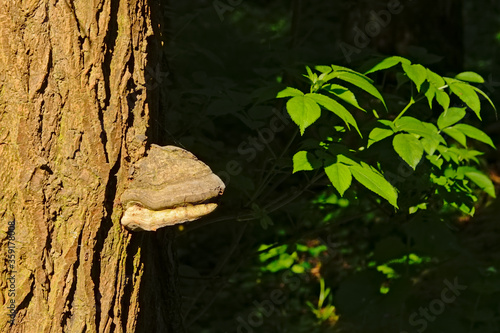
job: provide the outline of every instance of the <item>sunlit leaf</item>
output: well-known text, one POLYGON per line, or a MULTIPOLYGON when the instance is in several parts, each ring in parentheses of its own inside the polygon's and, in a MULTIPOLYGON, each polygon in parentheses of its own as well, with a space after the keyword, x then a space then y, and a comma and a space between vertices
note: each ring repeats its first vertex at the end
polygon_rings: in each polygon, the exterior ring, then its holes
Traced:
POLYGON ((313 76, 314 78, 313 73, 309 67, 310 66, 306 66, 306 70, 308 74, 308 76, 312 81, 313 76))
POLYGON ((444 87, 446 83, 443 77, 442 77, 429 69, 426 69, 427 73, 427 79, 430 83, 434 85, 436 89, 438 89, 444 87))
POLYGON ((426 122, 423 122, 423 125, 427 128, 429 135, 424 136, 420 141, 422 144, 426 153, 432 155, 436 149, 439 144, 446 144, 446 142, 443 137, 434 124, 426 122))
POLYGON ((492 101, 483 91, 478 88, 474 86, 471 86, 476 92, 481 94, 487 101, 488 99, 488 101, 494 109, 495 111, 496 109, 496 108, 492 101))
POLYGON ((480 110, 481 106, 480 105, 480 101, 478 96, 474 89, 469 84, 465 83, 455 80, 447 78, 449 85, 451 91, 456 95, 467 105, 472 109, 481 121, 480 110))
POLYGON ((448 128, 443 129, 444 134, 445 133, 455 140, 463 146, 466 147, 466 137, 463 133, 463 132, 459 130, 452 127, 448 127, 448 128))
POLYGON ((358 163, 354 161, 354 160, 347 156, 343 154, 340 154, 336 155, 336 157, 338 162, 351 166, 349 165, 355 165, 358 163))
POLYGON ((437 89, 435 92, 435 96, 438 103, 439 104, 443 107, 444 111, 445 111, 449 108, 450 102, 450 97, 445 91, 437 89))
POLYGON ((303 96, 304 94, 304 93, 297 89, 290 87, 288 87, 283 90, 277 93, 276 98, 293 97, 299 96, 303 96))
POLYGON ((317 66, 314 67, 314 68, 319 71, 323 73, 327 73, 326 74, 331 72, 332 70, 331 66, 319 65, 317 66))
POLYGON ((325 168, 325 172, 333 185, 337 190, 342 197, 344 193, 350 186, 352 181, 352 176, 350 170, 349 172, 349 167, 341 163, 335 163, 325 168))
POLYGON ((429 106, 432 110, 432 104, 434 97, 435 99, 437 89, 432 85, 428 85, 426 92, 425 90, 425 95, 428 101, 429 105, 429 106))
POLYGON ((397 129, 393 122, 389 120, 386 120, 382 119, 377 121, 387 127, 391 128, 393 131, 397 131, 397 129))
POLYGON ((455 76, 455 79, 462 80, 460 81, 465 81, 475 83, 483 83, 485 82, 483 78, 478 74, 474 72, 468 71, 466 72, 462 72, 455 76))
POLYGON ((439 129, 442 129, 450 126, 453 125, 462 119, 466 115, 465 106, 464 108, 460 108, 452 107, 442 113, 439 117, 437 122, 439 129))
POLYGON ((440 136, 437 129, 434 125, 429 123, 425 123, 413 117, 403 116, 394 123, 395 127, 398 131, 404 131, 424 137, 426 137, 432 140, 441 142, 445 143, 444 139, 440 136))
POLYGON ((494 198, 496 198, 495 188, 493 183, 489 177, 480 171, 473 168, 467 168, 469 169, 465 172, 465 176, 467 177, 473 182, 480 188, 488 194, 494 198))
POLYGON ((410 64, 403 63, 402 66, 403 69, 411 80, 415 83, 418 92, 419 90, 420 92, 420 88, 424 81, 426 80, 427 76, 426 68, 419 64, 410 65, 410 64))
POLYGON ((357 100, 355 95, 347 88, 337 84, 328 84, 324 86, 323 85, 323 89, 336 96, 359 109, 366 112, 363 108, 360 107, 357 100))
POLYGON ((397 134, 393 140, 393 147, 400 157, 414 169, 419 163, 422 157, 424 150, 423 146, 415 136, 410 134, 397 134))
POLYGON ((433 155, 426 155, 427 159, 434 165, 440 169, 441 169, 441 167, 444 162, 439 156, 433 155))
POLYGON ((304 96, 313 100, 317 103, 335 114, 343 120, 349 128, 349 124, 350 125, 354 126, 360 136, 361 136, 359 129, 355 120, 351 113, 343 106, 336 101, 329 97, 321 94, 309 93, 304 96))
POLYGON ((314 168, 308 158, 308 154, 312 155, 306 151, 298 151, 293 157, 293 173, 300 171, 306 171, 313 170, 314 168))
POLYGON ((317 103, 314 100, 307 96, 296 96, 287 101, 287 110, 292 120, 298 125, 300 129, 301 135, 303 135, 306 128, 312 124, 319 118, 321 114, 321 110, 317 103))
POLYGON ((458 154, 451 149, 451 148, 443 146, 444 145, 439 145, 437 148, 437 149, 443 158, 448 162, 450 161, 450 159, 454 161, 457 165, 459 162, 458 154))
POLYGON ((425 152, 429 155, 433 155, 439 144, 439 141, 429 139, 425 137, 420 140, 420 142, 425 152))
POLYGON ((470 149, 460 149, 460 155, 464 161, 472 161, 476 163, 477 164, 479 164, 479 160, 475 157, 485 154, 476 150, 470 149))
POLYGON ((349 167, 353 177, 360 183, 367 188, 380 196, 388 201, 392 205, 398 209, 397 202, 398 195, 396 189, 381 175, 370 168, 369 165, 363 163, 362 165, 357 164, 349 167))
POLYGON ((331 67, 334 71, 339 73, 344 72, 348 72, 358 76, 366 80, 371 83, 375 82, 370 78, 367 76, 363 74, 346 67, 335 65, 331 65, 331 67))
POLYGON ((373 144, 382 140, 394 134, 394 130, 387 128, 376 127, 370 132, 367 147, 369 147, 373 144))
POLYGON ((368 74, 373 72, 382 70, 390 68, 400 63, 407 64, 409 65, 411 62, 407 59, 397 56, 393 56, 384 59, 369 70, 364 74, 368 74))
POLYGON ((495 146, 492 141, 490 137, 487 134, 480 130, 470 125, 460 123, 452 127, 460 131, 468 137, 479 141, 489 145, 494 148, 495 148, 495 146))
POLYGON ((362 77, 358 75, 351 73, 347 72, 343 72, 337 77, 340 79, 350 83, 356 86, 370 94, 380 100, 387 109, 384 99, 378 90, 368 81, 362 77))
POLYGON ((438 101, 445 109, 446 103, 446 97, 444 97, 443 93, 446 94, 443 90, 445 86, 446 82, 442 77, 430 70, 426 68, 427 76, 427 90, 425 91, 425 95, 427 98, 429 103, 429 107, 432 108, 432 102, 436 95, 440 95, 440 102, 438 101))

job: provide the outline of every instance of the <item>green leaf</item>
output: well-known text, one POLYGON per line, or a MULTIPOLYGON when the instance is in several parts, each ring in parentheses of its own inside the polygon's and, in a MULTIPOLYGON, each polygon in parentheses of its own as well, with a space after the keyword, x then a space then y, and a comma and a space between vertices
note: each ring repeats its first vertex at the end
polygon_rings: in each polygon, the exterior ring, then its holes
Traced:
POLYGON ((423 122, 423 124, 426 128, 428 132, 428 135, 424 136, 421 141, 422 143, 422 140, 426 142, 428 147, 424 146, 424 148, 427 153, 432 155, 437 147, 440 143, 445 144, 446 144, 446 142, 443 137, 439 132, 437 128, 434 124, 426 122, 423 122))
POLYGON ((442 145, 440 145, 436 148, 439 152, 448 163, 450 160, 450 159, 454 161, 457 164, 459 164, 459 160, 458 155, 453 149, 446 147, 442 145))
POLYGON ((435 155, 429 156, 431 155, 427 155, 426 158, 434 165, 440 169, 441 169, 441 167, 444 162, 441 158, 435 155))
POLYGON ((325 74, 327 74, 331 72, 332 70, 333 69, 329 66, 321 65, 317 65, 319 66, 315 66, 314 68, 319 71, 325 74))
POLYGON ((429 123, 425 123, 413 117, 403 116, 394 123, 395 126, 398 131, 404 131, 424 137, 428 138, 435 141, 446 143, 442 137, 439 134, 436 127, 429 123))
POLYGON ((342 119, 346 124, 349 129, 349 124, 353 125, 358 132, 361 137, 362 137, 356 122, 354 118, 350 112, 344 107, 336 101, 329 97, 321 94, 313 93, 309 93, 304 96, 313 100, 328 110, 334 113, 342 119))
POLYGON ((409 65, 411 62, 408 60, 404 58, 397 56, 393 56, 384 59, 369 70, 364 74, 368 74, 374 72, 390 68, 400 63, 407 64, 409 65))
POLYGON ((429 84, 426 89, 424 94, 427 99, 428 102, 429 100, 429 108, 433 109, 432 108, 432 102, 436 96, 436 88, 433 86, 429 84))
POLYGON ((367 148, 368 148, 373 144, 382 140, 394 134, 394 132, 392 129, 388 128, 375 127, 370 133, 369 136, 367 148))
MULTIPOLYGON (((282 254, 286 254, 286 251, 288 247, 287 245, 283 245, 275 247, 273 247, 273 244, 261 244, 258 249, 259 253, 260 251, 259 257, 259 261, 262 262, 268 261, 268 260, 273 258, 282 254), (266 253, 265 249, 266 250, 269 249, 266 253)), ((258 215, 262 214, 259 207, 255 207, 252 203, 252 208, 256 214, 257 215, 258 215)))
POLYGON ((439 117, 437 122, 439 129, 442 129, 450 126, 453 125, 462 119, 466 114, 466 108, 460 108, 452 107, 442 113, 439 117))
POLYGON ((313 73, 309 67, 310 66, 306 66, 306 69, 308 76, 311 80, 311 82, 314 77, 313 73))
POLYGON ((354 94, 347 88, 337 84, 328 84, 324 86, 323 85, 323 89, 350 104, 361 110, 367 112, 362 108, 360 107, 354 94))
POLYGON ((491 180, 488 176, 476 169, 471 167, 469 167, 465 170, 465 176, 471 180, 473 182, 480 188, 485 192, 494 198, 496 198, 496 195, 494 186, 491 180))
POLYGON ((292 120, 298 125, 300 129, 301 135, 303 135, 306 128, 312 124, 319 118, 321 114, 321 110, 317 103, 314 100, 307 96, 296 96, 287 101, 287 110, 292 120))
POLYGON ((443 129, 444 134, 445 133, 462 145, 462 146, 467 147, 466 144, 466 137, 463 133, 463 132, 459 130, 452 127, 448 127, 448 128, 443 129))
POLYGON ((439 75, 428 69, 426 69, 427 73, 427 80, 437 89, 443 88, 444 87, 446 83, 444 79, 439 75))
POLYGON ((483 83, 485 82, 483 78, 478 74, 474 72, 468 71, 466 72, 462 72, 455 76, 455 80, 456 79, 463 81, 471 82, 476 83, 483 83))
POLYGON ((300 171, 307 171, 314 170, 314 168, 308 158, 308 154, 311 154, 306 151, 298 151, 293 157, 293 173, 300 171))
POLYGON ((449 85, 451 91, 456 95, 467 105, 476 113, 477 117, 481 120, 480 111, 481 106, 480 105, 480 101, 478 96, 474 89, 469 84, 465 83, 455 80, 447 78, 449 85))
POLYGON ((377 121, 382 124, 396 132, 397 130, 397 129, 393 122, 389 120, 386 120, 382 119, 377 121))
POLYGON ((338 77, 340 74, 340 72, 338 72, 332 71, 334 72, 326 73, 321 74, 320 78, 323 84, 333 79, 338 77))
POLYGON ((439 145, 439 141, 429 139, 425 137, 420 140, 420 142, 425 152, 429 155, 433 155, 436 150, 438 145, 439 145))
POLYGON ((443 186, 447 185, 448 181, 448 179, 444 176, 439 176, 439 177, 434 174, 431 174, 430 176, 430 180, 434 183, 438 185, 443 186))
POLYGON ((422 157, 424 150, 423 146, 420 142, 414 135, 408 134, 397 134, 393 140, 393 146, 395 150, 403 160, 415 170, 422 157))
POLYGON ((460 157, 464 160, 468 162, 469 161, 473 161, 477 164, 479 164, 479 160, 475 157, 483 155, 484 153, 475 150, 469 149, 459 149, 460 153, 460 157))
POLYGON ((363 74, 346 67, 335 65, 331 65, 331 67, 334 71, 338 73, 347 72, 354 74, 372 83, 374 82, 372 79, 367 76, 363 74))
POLYGON ((352 180, 352 176, 348 166, 340 163, 335 163, 325 168, 325 171, 329 179, 333 185, 337 190, 342 197, 346 190, 350 187, 352 180))
POLYGON ((336 157, 338 162, 341 163, 348 165, 348 166, 353 165, 357 165, 357 161, 356 163, 354 160, 347 156, 343 154, 338 154, 336 157))
POLYGON ((413 117, 405 116, 403 116, 395 121, 394 124, 397 130, 400 131, 405 131, 411 133, 417 134, 421 136, 425 136, 429 134, 427 129, 423 124, 423 122, 413 117))
POLYGON ((460 131, 468 137, 479 141, 489 145, 494 148, 495 148, 495 146, 492 141, 490 137, 487 134, 480 130, 470 125, 464 124, 458 124, 453 127, 454 128, 460 131))
POLYGON ((382 96, 379 92, 369 81, 358 75, 348 72, 343 72, 337 77, 340 79, 350 83, 356 86, 370 94, 380 100, 383 104, 386 109, 387 109, 385 102, 382 96))
POLYGON ((353 177, 360 183, 368 189, 379 195, 383 198, 387 200, 390 204, 397 208, 397 201, 398 195, 396 189, 381 175, 377 172, 373 171, 369 165, 362 163, 362 165, 357 164, 349 167, 353 177))
POLYGON ((492 101, 491 100, 483 91, 478 88, 474 86, 471 86, 475 91, 479 93, 484 97, 486 98, 484 99, 487 99, 494 109, 495 111, 496 109, 496 108, 492 101))
MULTIPOLYGON (((469 200, 469 202, 462 202, 459 207, 457 203, 453 202, 451 205, 459 209, 464 213, 470 216, 473 216, 475 213, 475 208, 472 203, 478 200, 469 200)), ((446 200, 445 203, 446 205, 446 200)))
POLYGON ((442 94, 446 94, 443 90, 445 86, 446 82, 442 77, 426 68, 428 85, 425 94, 427 98, 429 103, 429 107, 432 108, 432 102, 435 96, 440 95, 438 103, 443 106, 444 109, 447 109, 446 104, 446 97, 442 94))
POLYGON ((450 103, 450 97, 445 91, 437 89, 435 92, 436 100, 443 108, 445 112, 449 107, 450 103))
POLYGON ((411 80, 415 83, 418 92, 419 90, 420 92, 420 88, 424 81, 426 80, 427 76, 426 68, 419 64, 412 65, 403 63, 402 65, 403 69, 411 80))
POLYGON ((437 91, 433 85, 429 85, 427 88, 426 92, 425 90, 425 95, 427 98, 429 105, 429 106, 432 110, 432 102, 436 95, 436 91, 437 91))
POLYGON ((278 93, 276 97, 277 98, 290 97, 303 96, 304 94, 304 93, 297 89, 290 87, 288 87, 283 90, 279 92, 278 93))

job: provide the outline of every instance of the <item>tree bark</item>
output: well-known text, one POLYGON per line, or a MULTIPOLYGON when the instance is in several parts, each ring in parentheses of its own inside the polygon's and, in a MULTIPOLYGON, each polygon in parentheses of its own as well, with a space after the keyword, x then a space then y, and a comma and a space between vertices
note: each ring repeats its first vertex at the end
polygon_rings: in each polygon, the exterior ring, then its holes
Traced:
MULTIPOLYGON (((166 290, 165 298, 169 298, 173 289, 171 276, 155 270, 154 255, 162 246, 153 240, 171 238, 169 230, 155 235, 133 235, 120 227, 121 210, 119 198, 126 184, 130 165, 144 154, 150 119, 156 105, 149 79, 159 79, 145 69, 158 67, 148 62, 148 54, 155 46, 149 41, 159 26, 151 20, 152 5, 146 0, 44 0, 22 1, 0 0, 0 248, 2 259, 0 270, 0 332, 131 332, 144 330, 148 327, 160 327, 169 332, 179 330, 179 310, 172 307, 176 299, 174 294, 157 313, 147 315, 148 320, 141 320, 141 306, 153 302, 148 297, 156 287, 166 290), (151 270, 156 272, 159 282, 148 281, 146 294, 141 291, 151 270), (8 306, 14 299, 15 315, 12 323, 8 306), (9 245, 14 255, 14 261, 9 261, 9 245), (8 296, 11 286, 15 291, 15 297, 8 296), (13 220, 16 227, 8 228, 13 220)), ((160 64, 158 53, 154 61, 160 64)))

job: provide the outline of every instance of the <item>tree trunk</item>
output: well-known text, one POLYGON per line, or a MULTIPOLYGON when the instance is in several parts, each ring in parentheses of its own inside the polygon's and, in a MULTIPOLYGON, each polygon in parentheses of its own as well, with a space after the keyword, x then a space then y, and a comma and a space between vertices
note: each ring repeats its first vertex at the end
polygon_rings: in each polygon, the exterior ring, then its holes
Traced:
POLYGON ((157 66, 148 61, 148 54, 155 54, 154 61, 160 63, 161 53, 151 37, 160 29, 158 23, 152 21, 151 12, 159 10, 159 4, 149 4, 147 0, 58 0, 20 1, 0 0, 0 249, 3 260, 0 269, 0 332, 90 332, 179 331, 181 326, 173 275, 174 256, 156 256, 156 253, 173 253, 164 249, 159 241, 171 243, 171 230, 152 234, 130 234, 120 226, 121 209, 119 198, 126 184, 130 165, 144 154, 150 119, 156 106, 154 88, 148 80, 159 80, 157 66))

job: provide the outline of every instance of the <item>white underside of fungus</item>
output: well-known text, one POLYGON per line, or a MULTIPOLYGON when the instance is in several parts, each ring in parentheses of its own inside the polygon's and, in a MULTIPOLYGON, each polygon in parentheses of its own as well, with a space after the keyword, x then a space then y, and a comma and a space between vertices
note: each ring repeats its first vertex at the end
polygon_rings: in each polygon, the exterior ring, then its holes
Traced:
POLYGON ((214 203, 209 203, 207 204, 191 205, 162 210, 152 210, 136 205, 130 206, 125 212, 121 220, 121 224, 132 230, 138 230, 155 231, 159 228, 195 220, 203 216, 212 212, 218 205, 214 203))
POLYGON ((211 169, 189 152, 183 149, 172 146, 161 147, 153 144, 146 157, 142 158, 133 166, 131 183, 121 196, 121 201, 126 209, 121 219, 121 224, 130 230, 155 231, 159 228, 195 220, 211 212, 218 206, 214 201, 223 193, 225 186, 219 177, 212 173, 211 169))

